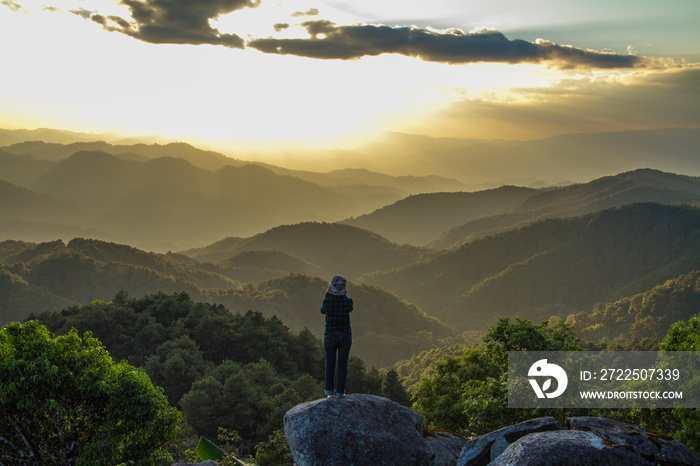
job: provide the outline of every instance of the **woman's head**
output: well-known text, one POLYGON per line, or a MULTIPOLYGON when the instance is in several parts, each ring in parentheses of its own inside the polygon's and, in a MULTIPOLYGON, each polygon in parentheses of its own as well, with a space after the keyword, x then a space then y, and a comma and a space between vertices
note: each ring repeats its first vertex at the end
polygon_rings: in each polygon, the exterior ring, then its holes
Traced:
POLYGON ((347 289, 346 288, 346 280, 343 276, 339 275, 334 275, 329 282, 329 286, 327 292, 334 295, 342 295, 346 294, 347 289))

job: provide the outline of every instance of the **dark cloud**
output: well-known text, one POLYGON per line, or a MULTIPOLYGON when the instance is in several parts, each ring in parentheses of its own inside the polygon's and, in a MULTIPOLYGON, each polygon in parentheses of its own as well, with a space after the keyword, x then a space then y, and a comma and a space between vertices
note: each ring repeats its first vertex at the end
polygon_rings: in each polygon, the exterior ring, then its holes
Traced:
MULTIPOLYGON (((357 25, 339 26, 327 20, 313 20, 302 23, 310 37, 297 39, 282 39, 272 38, 254 39, 247 43, 238 35, 223 33, 211 27, 209 21, 222 15, 246 8, 256 8, 262 0, 120 0, 131 12, 130 20, 114 16, 105 16, 82 9, 72 12, 90 19, 110 31, 119 32, 149 43, 190 44, 209 44, 237 48, 251 47, 266 53, 294 55, 319 59, 337 59, 346 60, 385 54, 399 54, 427 61, 456 64, 482 62, 515 63, 551 63, 562 68, 588 67, 593 68, 629 68, 648 65, 648 60, 642 57, 595 51, 560 45, 546 41, 529 42, 517 39, 511 40, 498 31, 490 30, 468 33, 455 29, 442 31, 413 27, 390 27, 382 25, 357 25)), ((315 16, 320 12, 313 8, 303 12, 297 12, 292 16, 315 16)), ((277 33, 290 27, 286 22, 272 25, 277 33)), ((4 5, 15 5, 12 0, 1 0, 4 5)))
POLYGON ((318 16, 320 12, 319 11, 319 10, 315 8, 311 8, 305 12, 299 11, 296 12, 292 14, 292 17, 316 16, 318 16))
POLYGON ((286 23, 278 23, 273 26, 276 32, 281 32, 281 31, 289 28, 290 26, 290 24, 286 23))
POLYGON ((318 20, 301 23, 311 37, 306 39, 280 39, 270 38, 253 40, 247 45, 267 53, 288 54, 320 59, 355 59, 389 53, 419 58, 426 61, 449 63, 498 62, 503 63, 538 63, 546 61, 555 62, 563 67, 627 68, 639 65, 644 61, 640 57, 599 52, 558 45, 544 41, 533 43, 522 40, 509 40, 501 32, 490 30, 466 34, 458 29, 439 32, 419 28, 372 25, 337 26, 330 21, 318 20))
MULTIPOLYGON (((233 48, 243 48, 245 44, 242 38, 234 34, 224 34, 210 26, 209 21, 222 15, 248 7, 257 7, 261 0, 121 0, 121 4, 127 6, 131 12, 131 20, 113 16, 107 17, 97 14, 91 14, 89 18, 110 31, 119 32, 149 43, 189 44, 196 45, 205 44, 220 45, 233 48)), ((85 16, 85 10, 73 11, 80 16, 85 16)))

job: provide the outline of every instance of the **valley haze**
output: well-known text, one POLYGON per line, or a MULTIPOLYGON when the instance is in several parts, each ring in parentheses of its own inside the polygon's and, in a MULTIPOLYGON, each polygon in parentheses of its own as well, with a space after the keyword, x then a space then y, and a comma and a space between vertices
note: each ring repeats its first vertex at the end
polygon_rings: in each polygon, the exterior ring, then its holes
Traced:
POLYGON ((356 151, 327 151, 325 158, 334 170, 298 170, 244 159, 245 153, 235 158, 180 142, 143 143, 112 135, 94 135, 51 130, 0 130, 0 188, 4 193, 2 222, 5 238, 45 241, 57 238, 92 237, 158 251, 179 250, 204 246, 229 236, 248 237, 281 225, 302 222, 343 222, 375 231, 398 243, 424 246, 465 221, 511 212, 518 203, 539 189, 561 189, 609 175, 645 168, 694 176, 700 174, 697 156, 700 151, 700 129, 677 128, 673 129, 560 136, 534 141, 488 141, 434 138, 390 133, 356 151), (404 232, 389 236, 387 230, 374 230, 366 220, 410 202, 416 203, 427 193, 470 192, 468 206, 455 203, 451 224, 433 223, 432 231, 421 236, 420 228, 429 228, 429 223, 418 219, 427 213, 418 208, 404 215, 418 215, 414 223, 409 218, 394 225, 404 232), (376 172, 363 167, 362 162, 379 166, 379 160, 393 162, 376 172), (500 192, 500 205, 492 204, 500 192))

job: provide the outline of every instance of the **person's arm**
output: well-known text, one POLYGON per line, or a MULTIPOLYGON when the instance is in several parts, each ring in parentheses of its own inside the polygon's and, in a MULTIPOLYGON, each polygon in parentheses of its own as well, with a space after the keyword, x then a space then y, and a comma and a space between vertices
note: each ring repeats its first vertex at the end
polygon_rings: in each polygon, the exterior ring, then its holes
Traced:
POLYGON ((326 314, 326 306, 328 299, 329 298, 324 298, 321 308, 320 312, 322 313, 320 314, 326 314))
POLYGON ((351 298, 347 298, 348 302, 348 312, 352 312, 353 308, 353 299, 351 298))

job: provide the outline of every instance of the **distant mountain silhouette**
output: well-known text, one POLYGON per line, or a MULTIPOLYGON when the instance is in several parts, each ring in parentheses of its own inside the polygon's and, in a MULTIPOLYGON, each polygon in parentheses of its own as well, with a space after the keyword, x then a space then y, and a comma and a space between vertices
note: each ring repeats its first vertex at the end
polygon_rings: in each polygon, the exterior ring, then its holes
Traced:
POLYGON ((375 232, 394 242, 441 249, 454 247, 479 238, 527 225, 535 221, 549 218, 575 216, 637 202, 674 203, 700 202, 700 178, 646 169, 639 170, 608 176, 586 183, 538 189, 507 186, 495 189, 466 193, 434 193, 410 196, 373 212, 342 222, 375 232))
POLYGON ((359 166, 366 166, 380 154, 387 165, 394 168, 393 174, 429 173, 455 178, 466 184, 480 184, 487 183, 491 186, 506 184, 527 185, 536 181, 544 181, 550 184, 569 179, 581 182, 642 167, 700 176, 697 155, 700 151, 700 128, 669 128, 663 129, 584 134, 568 134, 538 140, 518 141, 439 138, 397 133, 387 133, 372 143, 357 149, 359 166))
POLYGON ((103 141, 77 142, 69 144, 48 143, 41 141, 29 141, 9 145, 4 149, 8 152, 21 155, 30 155, 39 160, 58 161, 63 160, 79 152, 101 152, 112 155, 120 159, 142 161, 166 157, 183 159, 200 168, 212 171, 217 170, 227 165, 239 166, 246 163, 213 151, 199 149, 185 143, 151 144, 114 145, 103 141))
POLYGON ((647 169, 642 169, 601 178, 587 183, 557 188, 545 189, 515 205, 508 212, 473 220, 448 231, 429 245, 434 248, 441 249, 457 246, 484 236, 524 226, 535 221, 549 218, 573 216, 585 214, 608 208, 621 206, 637 202, 649 202, 669 204, 678 203, 700 202, 700 177, 691 177, 647 169))
POLYGON ((0 154, 0 179, 74 205, 77 211, 58 220, 24 215, 11 218, 0 215, 0 224, 11 222, 9 230, 16 236, 3 236, 43 241, 54 238, 62 232, 92 232, 91 236, 157 250, 179 249, 209 243, 229 235, 249 235, 266 230, 280 224, 304 221, 333 221, 370 211, 418 190, 463 186, 456 181, 433 176, 419 177, 394 177, 360 170, 332 172, 328 174, 292 171, 262 164, 247 164, 210 151, 203 151, 186 144, 112 146, 104 142, 81 142, 68 145, 35 141, 13 144, 0 154))
POLYGON ((284 169, 272 166, 267 166, 273 171, 280 174, 288 174, 324 186, 329 186, 362 189, 383 187, 390 188, 395 191, 405 193, 404 195, 429 192, 460 191, 467 189, 466 185, 454 179, 431 175, 415 176, 393 176, 358 168, 335 170, 325 173, 284 169))
POLYGON ((575 218, 544 220, 525 227, 475 241, 396 270, 371 273, 361 277, 362 281, 379 285, 417 305, 429 314, 461 329, 479 329, 499 316, 518 316, 532 320, 545 320, 554 315, 563 317, 572 312, 589 309, 597 302, 612 301, 644 291, 667 280, 700 268, 700 209, 686 206, 671 206, 647 203, 606 210, 575 218))
POLYGON ((66 144, 77 142, 95 141, 111 139, 111 140, 123 138, 125 137, 114 133, 105 133, 100 135, 45 128, 40 128, 34 130, 18 129, 14 130, 0 129, 0 146, 6 146, 27 141, 43 141, 51 143, 66 144))
POLYGON ((34 181, 55 166, 52 162, 37 159, 31 156, 21 156, 0 150, 0 173, 3 180, 21 187, 29 187, 34 181))
MULTIPOLYGON (((198 168, 183 159, 167 157, 140 162, 124 160, 102 152, 78 152, 54 165, 31 183, 32 190, 76 207, 77 213, 65 216, 62 222, 84 229, 108 232, 108 238, 162 250, 183 248, 189 245, 206 243, 233 234, 250 234, 268 229, 281 223, 291 223, 306 220, 338 220, 353 212, 363 211, 363 203, 349 196, 337 196, 337 192, 294 177, 278 175, 258 165, 226 166, 215 172, 198 168)), ((52 218, 45 219, 29 218, 25 215, 18 220, 57 221, 52 218)), ((9 217, 0 217, 1 222, 9 217)))
MULTIPOLYGON (((566 134, 543 139, 524 141, 435 138, 418 135, 388 132, 371 142, 351 149, 320 149, 300 145, 284 148, 274 145, 267 148, 261 147, 250 154, 250 158, 276 160, 277 165, 307 170, 311 163, 318 172, 361 167, 395 176, 404 175, 422 176, 428 174, 455 180, 467 187, 458 189, 471 191, 500 186, 506 184, 528 186, 541 181, 547 185, 558 184, 565 180, 583 182, 615 173, 625 172, 643 167, 698 176, 700 172, 697 162, 697 155, 700 151, 700 128, 666 128, 662 129, 583 134, 566 134)), ((164 139, 155 137, 131 138, 116 134, 88 134, 46 129, 34 130, 0 130, 0 148, 27 141, 40 141, 65 144, 100 141, 123 146, 114 149, 82 147, 75 150, 100 150, 114 154, 119 153, 143 154, 150 159, 174 154, 178 150, 164 139), (126 145, 148 142, 148 146, 157 141, 164 152, 158 152, 158 144, 149 149, 157 153, 145 154, 126 145)), ((180 155, 201 168, 213 170, 220 168, 223 155, 215 153, 206 155, 204 150, 193 158, 191 149, 183 147, 180 155)), ((243 150, 235 152, 237 159, 245 159, 247 152, 243 150)), ((236 164, 241 162, 230 158, 226 162, 236 164)), ((453 190, 444 186, 440 191, 453 190)))
POLYGON ((417 245, 424 245, 437 238, 443 233, 468 221, 510 210, 525 199, 538 193, 535 189, 507 186, 496 189, 474 192, 437 193, 414 195, 365 215, 342 221, 344 223, 373 231, 395 242, 417 245))
POLYGON ((46 194, 39 194, 33 191, 0 180, 0 219, 20 219, 28 221, 53 222, 75 222, 80 215, 80 209, 70 203, 46 194))

